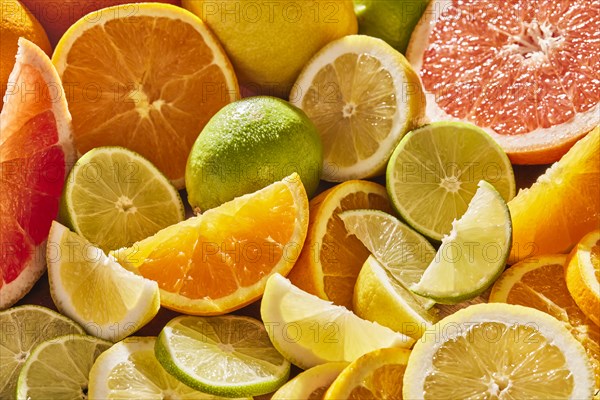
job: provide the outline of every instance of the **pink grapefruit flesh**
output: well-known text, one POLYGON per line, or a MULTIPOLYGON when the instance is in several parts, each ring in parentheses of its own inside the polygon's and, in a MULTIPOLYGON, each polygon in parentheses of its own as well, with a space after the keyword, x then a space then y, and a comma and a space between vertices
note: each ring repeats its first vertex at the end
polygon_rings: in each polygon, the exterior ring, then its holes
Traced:
POLYGON ((600 123, 600 5, 596 0, 508 0, 502 3, 470 0, 433 0, 413 33, 407 54, 411 63, 419 72, 427 97, 427 115, 432 120, 456 119, 468 121, 486 129, 507 152, 512 162, 526 164, 555 162, 579 138, 600 123))
POLYGON ((49 58, 35 44, 20 38, 15 66, 11 74, 0 118, 0 217, 1 221, 0 230, 0 310, 9 307, 26 294, 45 270, 45 249, 46 239, 53 219, 57 216, 64 179, 75 156, 71 140, 70 117, 60 80, 49 58))

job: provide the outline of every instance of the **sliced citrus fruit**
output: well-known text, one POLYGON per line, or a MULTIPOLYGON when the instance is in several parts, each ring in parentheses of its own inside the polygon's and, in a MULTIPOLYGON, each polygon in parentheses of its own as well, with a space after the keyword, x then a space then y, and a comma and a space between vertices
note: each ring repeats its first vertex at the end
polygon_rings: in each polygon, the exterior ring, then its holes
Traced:
POLYGON ((256 396, 273 392, 287 381, 290 371, 290 363, 273 347, 263 323, 251 317, 228 315, 230 316, 204 317, 182 316, 169 321, 159 334, 155 348, 156 357, 167 371, 189 386, 207 393, 229 397, 256 396))
POLYGON ((161 229, 182 221, 185 216, 183 204, 177 191, 155 166, 138 154, 127 149, 119 147, 99 147, 91 150, 79 159, 71 171, 66 183, 61 202, 61 216, 74 231, 105 251, 122 248, 152 235, 161 229))
POLYGON ((4 96, 4 106, 0 115, 0 170, 1 174, 0 207, 1 245, 0 254, 0 310, 12 305, 27 293, 45 270, 44 255, 46 241, 52 220, 58 215, 59 200, 68 169, 74 160, 75 154, 72 146, 70 117, 60 79, 46 54, 35 45, 24 39, 20 39, 16 62, 10 77, 13 89, 4 96))
POLYGON ((432 121, 456 119, 469 121, 484 128, 504 149, 515 164, 541 164, 557 161, 577 139, 600 123, 600 94, 595 73, 600 65, 595 57, 600 48, 596 35, 600 14, 588 0, 531 2, 519 0, 504 8, 492 2, 471 3, 455 0, 432 1, 412 34, 406 56, 420 76, 427 96, 427 115, 432 121))
POLYGON ((0 312, 0 326, 2 330, 0 345, 0 398, 7 399, 14 397, 18 375, 33 348, 44 341, 68 334, 84 334, 83 329, 73 321, 56 312, 41 306, 29 305, 23 305, 0 312))
POLYGON ((589 232, 600 227, 600 156, 600 128, 596 128, 572 147, 563 158, 552 166, 528 189, 521 190, 514 199, 508 202, 513 222, 513 244, 509 260, 511 264, 528 257, 544 254, 566 253, 589 232))
POLYGON ((308 200, 303 184, 295 173, 256 192, 240 197, 207 211, 203 214, 162 230, 153 236, 114 253, 123 265, 158 283, 161 290, 161 302, 164 307, 191 314, 204 315, 223 314, 242 307, 258 299, 262 294, 268 277, 277 272, 287 274, 300 254, 306 235, 308 224, 308 200))
POLYGON ((38 400, 51 398, 56 399, 87 399, 88 383, 88 376, 94 362, 99 355, 110 347, 112 343, 91 336, 81 335, 66 335, 43 342, 34 349, 22 369, 18 379, 16 394, 16 399, 25 399, 38 400))
POLYGON ((295 286, 290 281, 278 274, 269 277, 261 305, 261 316, 271 340, 280 353, 297 366, 304 369, 328 362, 350 362, 364 354, 377 349, 387 347, 409 347, 415 342, 411 338, 375 323, 361 319, 343 306, 339 306, 303 291, 295 286))
POLYGON ((376 209, 392 213, 385 187, 369 181, 353 180, 342 183, 321 193, 310 201, 310 218, 307 238, 299 258, 289 275, 290 280, 298 287, 321 298, 333 301, 334 303, 351 309, 354 286, 361 267, 369 255, 369 250, 355 237, 349 234, 338 213, 346 210, 359 209, 376 209))
POLYGON ((150 321, 158 312, 160 305, 160 297, 158 285, 154 282, 137 275, 123 268, 111 257, 105 255, 102 251, 80 236, 54 221, 49 235, 47 256, 48 274, 52 299, 60 311, 81 324, 89 334, 115 342, 133 333, 150 321))
POLYGON ((304 110, 317 127, 323 141, 324 155, 323 180, 335 182, 372 177, 383 173, 394 148, 404 134, 420 124, 424 110, 424 97, 418 77, 402 55, 382 40, 362 35, 349 35, 330 43, 321 49, 303 69, 290 94, 290 102, 304 110))
POLYGON ((322 400, 355 399, 402 399, 403 377, 411 350, 395 348, 384 348, 366 354, 355 360, 340 374, 327 391, 322 400))
POLYGON ((358 275, 354 292, 353 310, 360 317, 375 322, 418 340, 423 332, 438 320, 435 310, 428 311, 416 298, 414 294, 401 283, 380 263, 373 256, 369 256, 358 275))
POLYGON ((559 321, 545 313, 532 308, 515 305, 495 303, 473 305, 442 320, 427 331, 414 347, 410 356, 403 380, 403 395, 405 399, 421 399, 425 400, 483 398, 533 400, 544 398, 567 399, 591 399, 594 386, 593 372, 583 347, 559 321))
POLYGON ((394 152, 387 167, 386 179, 388 192, 393 205, 403 219, 416 230, 434 240, 439 241, 451 230, 453 220, 463 215, 476 191, 479 180, 486 180, 494 186, 507 202, 515 196, 515 184, 513 171, 509 159, 500 147, 482 130, 474 125, 454 122, 438 122, 416 129, 404 137, 394 152))
POLYGON ((186 161, 195 140, 208 120, 221 108, 238 97, 238 87, 232 66, 215 37, 199 18, 182 8, 170 5, 153 3, 142 3, 132 7, 127 4, 99 10, 73 24, 57 44, 52 60, 68 90, 67 97, 72 115, 75 144, 80 154, 98 146, 123 146, 139 153, 150 160, 179 188, 183 187, 186 161))
MULTIPOLYGON (((393 279, 406 288, 418 282, 426 268, 434 258, 436 251, 426 239, 391 215, 377 210, 349 210, 339 214, 348 232, 356 236, 378 261, 385 270, 393 279)), ((436 303, 430 299, 414 295, 423 308, 429 309, 436 303)), ((355 301, 356 299, 356 285, 355 287, 355 301)))
POLYGON ((566 280, 568 289, 576 303, 580 308, 596 325, 600 325, 600 230, 596 230, 584 236, 571 253, 566 272, 566 280))
POLYGON ((453 304, 476 297, 491 286, 504 269, 510 249, 512 228, 510 214, 505 201, 491 184, 481 181, 477 190, 463 216, 452 223, 453 227, 449 235, 444 237, 435 257, 424 273, 420 281, 409 288, 416 293, 433 299, 440 303, 453 304))
POLYGON ((270 400, 288 400, 292 399, 319 400, 323 399, 323 396, 331 384, 348 364, 347 362, 333 362, 315 366, 299 374, 284 385, 273 394, 270 400))
POLYGON ((545 255, 522 261, 512 266, 495 282, 488 301, 521 305, 538 309, 551 315, 564 324, 564 325, 584 347, 595 370, 596 387, 600 389, 600 328, 591 321, 579 308, 569 293, 565 279, 564 267, 567 261, 567 255, 545 255))
POLYGON ((216 399, 221 398, 199 392, 187 386, 168 373, 156 359, 154 351, 156 337, 129 337, 114 345, 97 358, 89 373, 89 381, 88 398, 108 400, 117 399, 160 399, 165 398, 190 399, 216 399))

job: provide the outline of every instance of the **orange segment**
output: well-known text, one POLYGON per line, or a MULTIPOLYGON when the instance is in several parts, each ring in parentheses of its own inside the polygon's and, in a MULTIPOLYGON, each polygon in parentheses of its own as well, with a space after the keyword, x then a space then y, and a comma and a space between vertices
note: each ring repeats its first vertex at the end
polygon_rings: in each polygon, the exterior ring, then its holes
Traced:
POLYGON ((238 97, 238 86, 232 67, 216 39, 200 19, 179 7, 156 4, 139 4, 134 15, 127 5, 108 8, 94 14, 94 18, 83 18, 69 29, 58 45, 53 58, 65 86, 72 115, 76 147, 81 154, 97 146, 116 145, 126 147, 140 153, 152 162, 177 186, 181 188, 188 154, 195 140, 208 120, 221 108, 238 97))
POLYGON ((167 228, 127 249, 118 250, 115 255, 123 265, 133 269, 145 277, 158 282, 161 292, 162 306, 186 313, 200 315, 211 315, 227 313, 250 303, 262 295, 268 277, 275 273, 286 275, 298 257, 305 239, 308 225, 308 200, 304 188, 297 174, 293 175, 254 193, 237 198, 203 214, 167 228))
POLYGON ((513 241, 509 263, 514 263, 528 257, 543 254, 568 252, 584 235, 600 226, 600 128, 597 127, 572 147, 562 159, 550 168, 528 189, 522 190, 508 203, 513 223, 513 241))
POLYGON ((600 325, 600 229, 589 233, 579 242, 570 255, 566 272, 566 276, 567 286, 571 295, 577 304, 582 310, 595 324, 600 325))
POLYGON ((355 209, 376 209, 393 213, 384 186, 368 181, 354 180, 342 183, 320 194, 310 201, 310 219, 307 240, 296 264, 289 276, 290 280, 298 287, 321 298, 333 301, 336 304, 352 309, 352 298, 355 282, 361 267, 370 254, 364 245, 353 235, 349 235, 342 220, 338 216, 339 212, 355 209))
POLYGON ((495 283, 490 294, 490 302, 501 302, 531 307, 550 314, 562 322, 583 345, 595 369, 596 381, 596 387, 600 389, 600 328, 589 318, 582 311, 573 299, 568 289, 564 274, 567 259, 567 255, 546 255, 522 261, 509 268, 495 283))

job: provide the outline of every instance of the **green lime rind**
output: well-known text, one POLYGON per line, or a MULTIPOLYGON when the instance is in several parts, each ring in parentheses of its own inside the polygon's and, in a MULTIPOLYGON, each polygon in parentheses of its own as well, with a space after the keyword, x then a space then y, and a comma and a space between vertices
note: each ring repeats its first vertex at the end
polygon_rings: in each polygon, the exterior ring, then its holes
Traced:
POLYGON ((165 370, 190 387, 205 393, 227 397, 238 397, 257 396, 275 391, 288 380, 291 364, 274 348, 264 327, 261 322, 249 317, 228 315, 230 316, 204 317, 181 316, 170 321, 159 334, 155 346, 156 357, 165 370), (218 371, 223 371, 227 376, 217 377, 218 371))
POLYGON ((17 383, 16 394, 16 399, 47 399, 50 393, 54 399, 68 399, 84 398, 83 394, 87 392, 88 384, 88 375, 96 358, 103 352, 112 346, 112 343, 92 336, 74 334, 70 334, 51 339, 43 342, 34 348, 21 370, 17 383))
POLYGON ((428 297, 441 304, 454 304, 474 298, 491 286, 504 270, 510 251, 512 240, 512 226, 510 212, 505 200, 491 184, 481 180, 479 187, 467 210, 461 218, 453 223, 453 228, 449 235, 444 237, 435 257, 418 283, 410 287, 412 291, 422 296, 428 297))
POLYGON ((452 228, 452 222, 462 216, 475 193, 480 180, 491 182, 507 202, 514 197, 516 190, 514 175, 510 161, 500 146, 483 130, 469 123, 444 121, 430 124, 409 132, 394 150, 386 171, 386 186, 393 206, 403 220, 416 230, 433 241, 439 242, 452 228))
POLYGON ((0 363, 0 398, 10 398, 15 393, 18 376, 28 356, 33 348, 43 342, 67 334, 84 334, 83 328, 70 319, 48 308, 35 305, 24 305, 11 308, 0 312, 0 326, 3 332, 2 336, 0 363))
POLYGON ((73 167, 67 179, 61 200, 59 219, 67 226, 106 252, 128 246, 153 234, 166 227, 182 221, 185 217, 185 211, 181 197, 169 180, 149 161, 137 153, 125 148, 116 146, 108 146, 93 149, 84 154, 73 167))
MULTIPOLYGON (((382 211, 362 209, 345 211, 339 214, 348 232, 356 236, 379 262, 393 281, 407 289, 420 280, 424 271, 434 258, 436 251, 427 239, 391 215, 382 211)), ((414 295, 416 301, 425 309, 430 309, 436 303, 430 299, 414 295)))

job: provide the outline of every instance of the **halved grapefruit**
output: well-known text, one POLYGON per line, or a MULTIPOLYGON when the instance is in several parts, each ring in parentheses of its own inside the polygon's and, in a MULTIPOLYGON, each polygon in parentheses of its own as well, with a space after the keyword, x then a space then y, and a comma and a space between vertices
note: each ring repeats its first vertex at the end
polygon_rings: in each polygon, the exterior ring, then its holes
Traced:
POLYGON ((9 307, 26 294, 45 270, 45 244, 52 221, 57 215, 60 197, 68 167, 74 163, 75 154, 71 141, 71 120, 60 79, 48 56, 33 43, 20 38, 15 66, 9 78, 9 87, 4 98, 4 106, 0 115, 0 237, 0 310, 9 307))
POLYGON ((600 57, 600 5, 593 0, 514 0, 504 3, 468 0, 432 0, 412 35, 406 56, 421 78, 427 99, 427 117, 431 120, 465 120, 484 128, 504 149, 514 164, 539 164, 557 161, 577 140, 600 123, 600 57))

